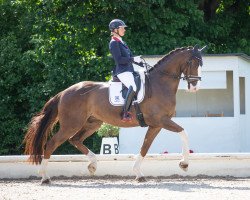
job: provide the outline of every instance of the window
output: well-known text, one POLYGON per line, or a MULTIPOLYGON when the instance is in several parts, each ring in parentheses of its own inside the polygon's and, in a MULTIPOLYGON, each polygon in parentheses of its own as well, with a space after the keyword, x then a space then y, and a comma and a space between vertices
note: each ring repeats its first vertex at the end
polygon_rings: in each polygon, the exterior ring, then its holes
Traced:
MULTIPOLYGON (((234 109, 233 86, 233 71, 226 71, 225 76, 227 78, 222 77, 226 82, 226 88, 220 87, 218 88, 217 86, 213 88, 201 89, 196 93, 189 93, 182 89, 178 90, 177 94, 176 117, 230 117, 234 116, 234 109)), ((216 79, 211 79, 208 81, 214 81, 214 84, 216 84, 216 79)), ((219 78, 217 75, 215 77, 219 78)), ((202 80, 201 83, 202 85, 202 80)))
POLYGON ((239 78, 240 92, 240 114, 245 114, 245 77, 241 77, 239 78))

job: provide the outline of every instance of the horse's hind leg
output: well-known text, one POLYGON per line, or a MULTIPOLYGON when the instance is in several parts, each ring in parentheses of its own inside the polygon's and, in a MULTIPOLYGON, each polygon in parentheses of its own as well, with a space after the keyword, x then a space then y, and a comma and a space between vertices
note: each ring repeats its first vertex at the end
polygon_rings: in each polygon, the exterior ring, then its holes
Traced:
POLYGON ((46 144, 46 147, 44 152, 44 156, 42 160, 40 168, 39 173, 42 177, 42 184, 50 183, 50 178, 47 174, 47 169, 48 161, 51 155, 56 149, 58 147, 63 143, 72 135, 73 135, 76 130, 74 129, 66 129, 60 128, 58 132, 55 134, 53 136, 46 144))
POLYGON ((103 122, 92 117, 90 117, 84 125, 81 130, 76 133, 76 134, 69 139, 69 142, 84 154, 87 155, 88 159, 89 159, 90 163, 88 166, 88 170, 92 176, 95 172, 97 168, 97 160, 95 154, 91 151, 84 145, 83 146, 83 141, 90 136, 96 131, 99 129, 103 122))

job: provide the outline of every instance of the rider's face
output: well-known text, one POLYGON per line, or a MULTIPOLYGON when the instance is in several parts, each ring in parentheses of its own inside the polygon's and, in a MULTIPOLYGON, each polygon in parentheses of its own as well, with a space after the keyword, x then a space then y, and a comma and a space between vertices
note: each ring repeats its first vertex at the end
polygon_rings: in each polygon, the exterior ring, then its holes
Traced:
POLYGON ((125 27, 121 26, 122 27, 119 27, 118 31, 120 36, 124 36, 125 34, 125 30, 126 32, 125 27))

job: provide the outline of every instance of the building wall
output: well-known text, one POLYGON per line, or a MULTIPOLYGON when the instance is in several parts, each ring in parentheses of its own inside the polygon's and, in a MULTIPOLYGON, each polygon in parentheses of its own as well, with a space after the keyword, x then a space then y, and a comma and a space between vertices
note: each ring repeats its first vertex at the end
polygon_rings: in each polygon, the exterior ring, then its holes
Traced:
POLYGON ((244 88, 241 88, 245 90, 240 93, 241 98, 240 97, 240 102, 241 104, 245 103, 245 105, 243 106, 242 105, 240 106, 241 110, 240 118, 240 122, 239 126, 240 130, 240 142, 241 152, 250 151, 250 102, 250 77, 249 62, 243 59, 239 59, 238 61, 239 65, 239 75, 242 79, 243 77, 245 82, 244 88), (244 107, 244 112, 242 112, 242 107, 244 107), (241 99, 243 98, 245 98, 245 100, 241 99), (243 92, 244 94, 244 95, 242 94, 243 92))
MULTIPOLYGON (((172 119, 184 128, 187 132, 189 137, 190 147, 194 152, 199 153, 234 152, 240 152, 239 145, 240 143, 238 133, 239 133, 236 119, 232 117, 209 117, 181 118, 177 117, 172 119)), ((135 154, 139 153, 145 135, 148 128, 137 127, 132 128, 120 128, 119 141, 120 153, 122 154, 131 153, 135 154)), ((152 145, 149 150, 149 153, 162 153, 166 151, 169 153, 181 153, 181 141, 178 133, 174 133, 163 129, 155 139, 152 145)))

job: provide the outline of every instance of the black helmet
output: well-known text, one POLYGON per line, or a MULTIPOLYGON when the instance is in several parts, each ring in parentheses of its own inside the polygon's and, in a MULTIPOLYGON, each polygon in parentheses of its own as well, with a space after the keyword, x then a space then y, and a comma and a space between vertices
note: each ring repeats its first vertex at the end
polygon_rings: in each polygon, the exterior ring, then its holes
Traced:
POLYGON ((120 27, 127 27, 127 26, 122 20, 118 19, 116 19, 112 20, 109 24, 109 28, 112 32, 114 29, 118 29, 120 27))

